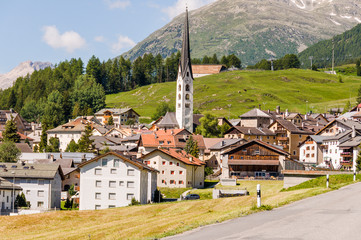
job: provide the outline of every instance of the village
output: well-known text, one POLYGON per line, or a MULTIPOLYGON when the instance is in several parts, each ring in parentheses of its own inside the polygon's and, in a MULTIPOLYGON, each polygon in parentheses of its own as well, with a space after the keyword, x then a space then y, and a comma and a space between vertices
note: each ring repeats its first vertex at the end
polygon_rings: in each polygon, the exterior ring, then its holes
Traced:
MULTIPOLYGON (((243 114, 238 119, 216 118, 218 125, 227 130, 219 138, 210 138, 194 133, 206 116, 199 114, 193 114, 193 76, 203 76, 209 74, 217 74, 222 68, 206 66, 192 67, 189 44, 188 15, 186 15, 181 56, 177 83, 176 112, 170 112, 149 124, 140 124, 140 115, 133 108, 105 108, 90 116, 79 116, 62 125, 47 131, 47 141, 58 140, 58 151, 54 152, 39 151, 42 134, 41 124, 27 122, 13 109, 0 111, 1 130, 5 131, 9 121, 16 126, 21 141, 15 145, 21 152, 17 162, 4 162, 0 164, 0 187, 1 215, 29 214, 61 209, 63 204, 74 206, 80 210, 94 210, 127 206, 133 204, 146 204, 160 202, 162 197, 159 188, 189 188, 198 189, 205 188, 205 179, 220 180, 225 185, 237 185, 236 180, 285 180, 284 186, 288 187, 321 175, 355 171, 361 137, 361 105, 356 106, 348 112, 341 114, 342 110, 334 109, 327 113, 316 113, 308 112, 304 114, 281 109, 281 105, 273 110, 255 108, 243 114), (91 143, 91 151, 79 152, 72 151, 72 145, 76 144, 82 139, 91 143), (18 207, 21 198, 27 207, 18 207)), ((191 199, 198 199, 197 194, 182 196, 191 199)), ((228 195, 243 195, 239 192, 228 195)))

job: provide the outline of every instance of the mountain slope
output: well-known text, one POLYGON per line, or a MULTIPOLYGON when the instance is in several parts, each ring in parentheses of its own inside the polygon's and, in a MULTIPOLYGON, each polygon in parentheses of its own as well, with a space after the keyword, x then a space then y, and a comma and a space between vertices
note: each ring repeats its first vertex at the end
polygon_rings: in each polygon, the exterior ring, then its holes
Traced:
POLYGON ((21 63, 16 67, 9 72, 5 74, 0 74, 0 89, 5 89, 11 87, 18 77, 27 76, 25 75, 30 74, 37 70, 43 69, 47 67, 52 67, 52 64, 48 62, 38 62, 26 61, 21 63))
MULTIPOLYGON (((278 104, 283 109, 305 112, 311 110, 318 112, 324 112, 332 107, 344 107, 345 103, 349 100, 355 101, 361 78, 353 76, 342 76, 344 83, 339 83, 337 76, 309 70, 291 69, 290 70, 274 71, 241 71, 227 72, 205 77, 199 78, 194 81, 194 109, 198 109, 202 112, 210 111, 214 114, 220 116, 231 116, 236 117, 245 112, 261 104, 263 109, 275 109, 278 104)), ((146 86, 127 92, 109 95, 107 95, 106 102, 109 107, 124 107, 128 106, 134 108, 138 113, 144 117, 150 117, 155 111, 157 105, 161 102, 166 102, 175 106, 176 82, 168 82, 166 83, 154 84, 146 86)))
MULTIPOLYGON (((360 24, 350 30, 338 35, 333 38, 334 42, 335 52, 335 65, 339 65, 353 59, 361 58, 361 24, 360 24)), ((313 59, 313 63, 318 67, 326 67, 332 65, 332 50, 333 46, 332 39, 321 41, 313 45, 300 53, 299 56, 300 61, 305 63, 303 66, 309 68, 311 63, 309 59, 312 55, 313 59)))
MULTIPOLYGON (((190 12, 190 38, 193 57, 201 58, 205 55, 212 55, 216 53, 220 56, 234 53, 239 56, 244 64, 254 64, 263 58, 276 57, 281 57, 287 53, 297 53, 320 40, 324 40, 351 28, 361 21, 361 6, 358 0, 315 0, 311 1, 301 0, 264 0, 260 1, 248 0, 219 0, 211 4, 190 12)), ((146 53, 160 54, 165 57, 180 49, 181 45, 182 26, 184 18, 184 13, 174 19, 168 24, 152 34, 123 55, 132 60, 146 53)))

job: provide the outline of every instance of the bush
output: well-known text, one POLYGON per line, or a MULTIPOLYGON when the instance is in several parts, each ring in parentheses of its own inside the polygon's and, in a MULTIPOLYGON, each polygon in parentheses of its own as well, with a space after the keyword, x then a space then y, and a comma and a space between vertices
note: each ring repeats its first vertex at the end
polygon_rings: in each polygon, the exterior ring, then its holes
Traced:
POLYGON ((141 203, 134 198, 132 198, 131 203, 130 202, 129 206, 141 205, 139 204, 141 203))

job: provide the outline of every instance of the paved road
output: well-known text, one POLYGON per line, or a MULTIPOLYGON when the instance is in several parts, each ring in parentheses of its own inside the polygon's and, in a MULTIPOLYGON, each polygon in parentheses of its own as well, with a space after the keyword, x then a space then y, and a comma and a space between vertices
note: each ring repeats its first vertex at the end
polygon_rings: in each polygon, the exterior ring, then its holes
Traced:
POLYGON ((278 239, 284 240, 289 239, 297 240, 302 239, 308 239, 346 240, 361 239, 361 183, 357 183, 329 193, 306 199, 297 202, 271 211, 258 213, 232 220, 223 223, 211 225, 193 230, 167 239, 198 240, 209 240, 213 239, 222 240, 249 239, 265 240, 278 239))

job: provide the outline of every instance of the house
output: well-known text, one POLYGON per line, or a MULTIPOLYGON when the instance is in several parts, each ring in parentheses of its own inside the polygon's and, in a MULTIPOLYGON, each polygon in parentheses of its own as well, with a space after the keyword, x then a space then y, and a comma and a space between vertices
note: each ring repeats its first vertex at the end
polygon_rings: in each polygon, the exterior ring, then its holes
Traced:
POLYGON ((124 138, 129 137, 135 134, 133 130, 134 129, 124 128, 112 128, 107 132, 103 135, 109 137, 113 137, 124 138))
POLYGON ((157 184, 159 187, 180 188, 204 188, 204 169, 205 163, 197 158, 187 153, 183 150, 177 149, 170 149, 160 148, 154 150, 146 155, 142 156, 142 160, 149 166, 158 170, 159 172, 157 180, 157 184))
POLYGON ((143 204, 144 204, 154 201, 154 193, 157 187, 157 170, 149 167, 140 161, 126 157, 120 153, 110 152, 94 158, 91 160, 83 163, 78 166, 80 170, 80 201, 79 210, 93 210, 127 206, 130 204, 133 198, 143 204))
POLYGON ((276 144, 276 133, 275 133, 267 128, 255 127, 243 127, 235 126, 231 128, 224 134, 224 138, 231 139, 244 139, 248 141, 253 140, 260 140, 266 142, 270 144, 276 144))
POLYGON ((241 127, 265 128, 269 126, 273 121, 273 120, 272 116, 257 108, 255 108, 243 114, 244 115, 239 116, 241 120, 241 127))
POLYGON ((174 148, 183 149, 186 145, 187 140, 192 136, 193 140, 197 142, 198 145, 200 158, 203 159, 205 147, 203 139, 203 136, 199 135, 195 135, 191 134, 188 130, 184 129, 173 129, 171 130, 159 130, 151 134, 142 134, 139 140, 138 145, 138 150, 139 154, 146 154, 160 147, 167 148, 174 148))
POLYGON ((225 71, 228 69, 224 66, 219 64, 200 64, 198 65, 192 64, 192 70, 194 79, 195 78, 197 78, 210 75, 217 74, 221 72, 225 71))
POLYGON ((292 158, 297 159, 299 159, 299 150, 298 146, 304 141, 306 140, 307 136, 311 135, 314 133, 308 131, 302 130, 295 125, 291 122, 287 120, 281 119, 277 119, 267 128, 270 130, 274 132, 276 136, 276 142, 274 145, 282 146, 284 150, 290 153, 292 158))
POLYGON ((247 142, 245 139, 222 139, 222 140, 217 142, 217 143, 210 147, 209 146, 210 156, 211 156, 207 161, 206 159, 206 164, 207 166, 212 168, 217 171, 221 168, 221 157, 223 153, 231 149, 243 144, 247 142))
POLYGON ((0 215, 5 215, 9 213, 13 208, 13 201, 14 201, 13 197, 15 197, 19 194, 22 189, 21 187, 12 183, 1 177, 0 178, 0 215))
MULTIPOLYGON (((223 153, 222 158, 222 174, 221 178, 225 179, 232 178, 246 178, 250 177, 261 178, 270 178, 271 176, 276 177, 280 174, 282 170, 286 168, 286 161, 291 161, 289 158, 290 154, 287 152, 277 147, 258 140, 253 140, 223 153)), ((299 166, 301 168, 303 167, 300 163, 299 166)))
POLYGON ((131 108, 104 108, 106 109, 102 109, 96 113, 95 114, 96 117, 99 122, 104 125, 108 125, 108 121, 110 117, 111 116, 112 116, 115 127, 120 128, 122 124, 123 125, 126 125, 127 122, 132 121, 135 123, 133 124, 139 124, 139 119, 140 115, 131 108))
POLYGON ((0 163, 0 176, 13 184, 15 178, 15 184, 21 187, 26 199, 30 204, 30 209, 45 210, 56 208, 60 209, 60 205, 62 181, 64 177, 61 168, 59 164, 39 164, 17 163, 0 163))
POLYGON ((323 146, 322 148, 323 140, 328 137, 324 136, 315 135, 311 135, 306 138, 306 140, 301 143, 299 147, 300 149, 300 155, 299 159, 303 164, 308 165, 315 165, 315 166, 323 163, 323 146))
POLYGON ((353 126, 354 126, 356 130, 361 132, 361 123, 357 121, 353 120, 345 119, 334 119, 334 120, 328 123, 328 124, 315 134, 315 135, 328 136, 334 136, 338 134, 347 130, 352 130, 353 126))
POLYGON ((18 132, 22 133, 23 134, 27 132, 31 131, 31 125, 25 120, 16 112, 12 109, 8 110, 0 110, 0 132, 4 131, 5 130, 5 126, 7 121, 12 119, 15 121, 18 132))
POLYGON ((66 149, 69 143, 73 140, 77 143, 83 134, 84 134, 86 126, 89 124, 92 126, 92 123, 89 121, 80 117, 76 119, 65 124, 59 126, 53 129, 51 129, 47 131, 48 135, 47 137, 49 142, 50 138, 54 137, 59 139, 59 146, 60 152, 65 152, 66 149))

